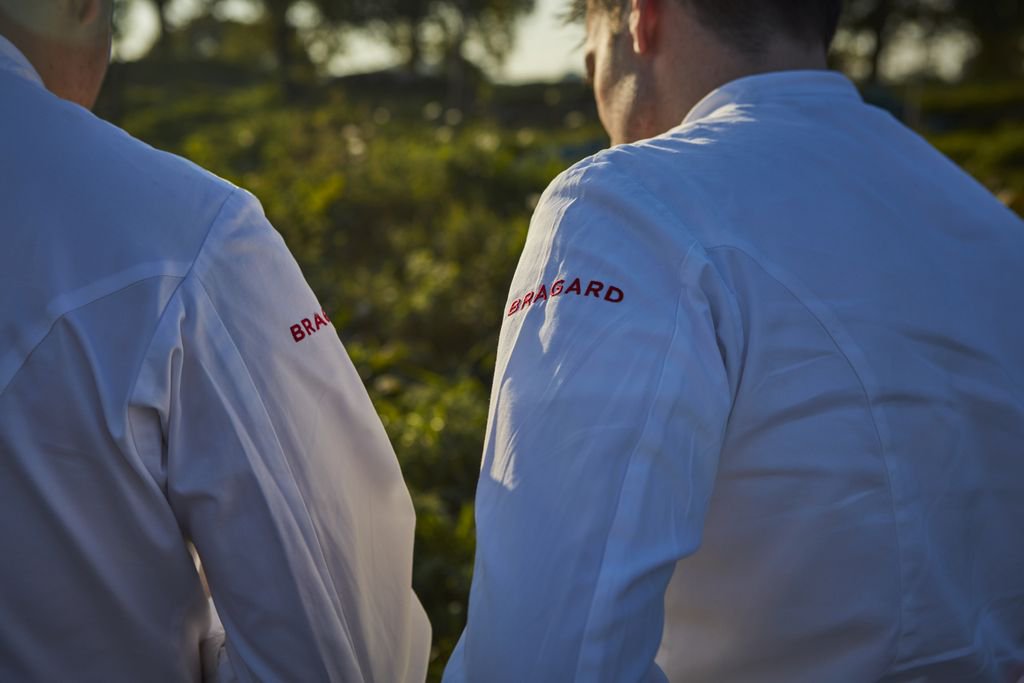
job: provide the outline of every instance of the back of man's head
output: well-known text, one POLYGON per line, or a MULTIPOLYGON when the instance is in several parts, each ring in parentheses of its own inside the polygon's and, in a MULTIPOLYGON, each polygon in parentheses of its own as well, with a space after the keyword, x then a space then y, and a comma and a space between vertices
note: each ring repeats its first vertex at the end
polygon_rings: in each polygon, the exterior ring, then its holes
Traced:
POLYGON ((587 70, 593 82, 599 113, 614 145, 659 135, 678 124, 705 95, 731 81, 766 72, 827 69, 826 53, 834 37, 842 8, 842 0, 574 0, 571 16, 587 20, 587 70))
POLYGON ((771 32, 781 32, 809 46, 822 46, 827 49, 831 44, 835 35, 842 10, 843 0, 677 0, 691 7, 704 24, 741 50, 755 52, 769 40, 771 32))
MULTIPOLYGON (((843 0, 667 0, 678 2, 696 14, 704 25, 713 30, 722 38, 743 52, 756 53, 776 34, 781 32, 810 46, 822 46, 827 49, 834 39, 843 7, 843 0)), ((570 15, 581 19, 588 7, 611 12, 624 16, 623 12, 628 11, 629 0, 574 0, 570 15)))
POLYGON ((112 31, 113 0, 0 0, 0 34, 16 46, 32 64, 50 90, 59 96, 88 107, 94 103, 109 62, 112 31))

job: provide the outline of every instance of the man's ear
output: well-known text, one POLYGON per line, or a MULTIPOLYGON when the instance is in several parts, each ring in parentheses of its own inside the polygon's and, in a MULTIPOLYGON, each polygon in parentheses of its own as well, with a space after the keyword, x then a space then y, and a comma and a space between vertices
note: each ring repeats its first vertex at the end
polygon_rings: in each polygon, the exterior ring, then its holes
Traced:
POLYGON ((656 51, 659 35, 659 24, 662 18, 664 0, 630 0, 629 28, 633 41, 633 49, 637 55, 646 55, 656 51))
POLYGON ((103 0, 70 0, 70 9, 73 15, 75 23, 80 27, 89 28, 93 27, 104 15, 103 8, 104 10, 103 0))

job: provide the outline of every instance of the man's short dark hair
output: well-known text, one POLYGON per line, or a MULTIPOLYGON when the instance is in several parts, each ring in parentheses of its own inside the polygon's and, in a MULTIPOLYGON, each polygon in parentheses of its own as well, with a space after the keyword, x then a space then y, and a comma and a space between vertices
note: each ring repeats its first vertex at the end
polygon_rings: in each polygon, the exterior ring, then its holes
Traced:
MULTIPOLYGON (((843 0, 675 0, 692 8, 703 23, 744 52, 756 53, 763 47, 772 31, 782 31, 810 45, 822 45, 827 49, 834 40, 843 6, 843 0)), ((570 16, 578 19, 584 17, 588 5, 610 11, 620 11, 628 0, 574 0, 570 16)))
POLYGON ((834 39, 842 10, 843 0, 680 0, 693 8, 703 23, 740 48, 749 47, 753 53, 764 43, 768 33, 773 30, 780 30, 810 45, 822 45, 827 49, 834 39))

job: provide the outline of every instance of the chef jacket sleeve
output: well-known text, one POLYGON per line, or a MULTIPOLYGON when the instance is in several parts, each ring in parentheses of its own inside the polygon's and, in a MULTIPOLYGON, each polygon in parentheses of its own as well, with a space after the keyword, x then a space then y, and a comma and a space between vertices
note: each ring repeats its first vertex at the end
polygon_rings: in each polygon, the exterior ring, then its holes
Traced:
POLYGON ((162 487, 183 533, 197 548, 227 634, 227 648, 234 674, 242 681, 422 681, 426 672, 430 627, 411 587, 414 511, 395 456, 361 381, 328 318, 304 280, 298 266, 254 198, 237 190, 225 203, 190 271, 169 301, 138 377, 131 413, 133 437, 155 481, 162 487))
POLYGON ((665 680, 654 661, 662 636, 665 591, 678 561, 697 550, 732 400, 728 357, 737 354, 739 317, 733 299, 704 251, 645 189, 600 159, 565 174, 549 188, 537 209, 504 315, 487 437, 476 503, 478 547, 466 629, 446 672, 446 681, 560 683, 575 681, 618 683, 665 680))

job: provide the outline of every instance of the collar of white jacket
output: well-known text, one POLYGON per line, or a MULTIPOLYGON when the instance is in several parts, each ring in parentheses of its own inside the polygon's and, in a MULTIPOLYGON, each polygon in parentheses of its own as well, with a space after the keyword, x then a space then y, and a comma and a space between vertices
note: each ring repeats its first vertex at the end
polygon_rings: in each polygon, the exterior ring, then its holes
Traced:
POLYGON ((851 99, 860 101, 861 97, 855 85, 844 75, 836 71, 820 70, 792 70, 753 75, 732 81, 708 94, 691 110, 682 123, 686 125, 712 116, 723 109, 749 104, 755 104, 792 97, 805 97, 851 99))

